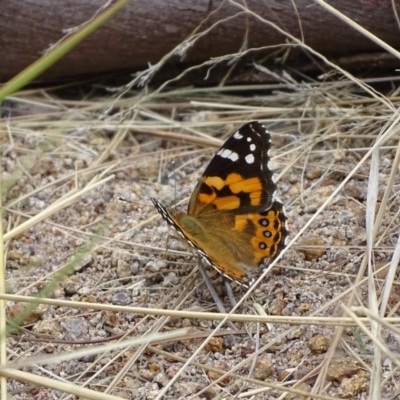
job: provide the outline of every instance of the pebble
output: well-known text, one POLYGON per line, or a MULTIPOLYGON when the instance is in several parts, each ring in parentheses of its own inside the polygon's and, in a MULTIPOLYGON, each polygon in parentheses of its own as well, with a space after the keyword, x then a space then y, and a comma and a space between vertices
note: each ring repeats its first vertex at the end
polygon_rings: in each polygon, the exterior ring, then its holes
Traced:
POLYGON ((45 320, 39 321, 34 325, 33 330, 34 332, 39 334, 48 336, 52 338, 61 338, 62 336, 60 328, 60 324, 56 320, 52 320, 48 319, 50 320, 45 320))
POLYGON ((74 266, 74 270, 77 271, 77 272, 82 270, 90 264, 91 264, 93 260, 93 256, 90 254, 88 254, 83 260, 74 266))
POLYGON ((158 272, 167 267, 167 263, 165 261, 161 260, 150 260, 146 265, 146 269, 150 271, 151 272, 158 272))
POLYGON ((302 314, 309 312, 311 308, 311 305, 308 303, 301 303, 298 309, 298 311, 302 314))
POLYGON ((268 360, 264 358, 257 360, 257 362, 254 371, 253 377, 258 380, 265 380, 272 375, 272 374, 274 370, 273 364, 268 360))
POLYGON ((357 183, 353 182, 351 182, 346 185, 344 190, 345 194, 358 200, 361 201, 365 200, 367 195, 367 184, 364 182, 357 183))
MULTIPOLYGON (((223 360, 218 362, 215 366, 218 369, 224 371, 228 371, 231 369, 226 361, 223 360)), ((220 378, 221 374, 217 372, 210 370, 212 371, 207 371, 207 376, 213 381, 220 378)), ((224 386, 228 384, 229 384, 231 378, 227 375, 225 378, 220 381, 219 380, 219 385, 224 386)))
POLYGON ((30 258, 30 264, 35 267, 39 267, 44 264, 44 257, 42 255, 38 254, 39 255, 35 255, 30 258))
POLYGON ((352 376, 356 374, 360 370, 360 366, 358 362, 355 358, 349 357, 340 357, 342 358, 333 359, 329 365, 327 372, 327 379, 330 381, 340 382, 343 378, 352 376))
POLYGON ((179 279, 174 272, 169 272, 164 278, 163 283, 162 281, 162 286, 171 286, 175 285, 179 283, 179 279))
POLYGON ((65 334, 65 338, 68 340, 83 340, 88 339, 89 325, 85 318, 81 317, 76 317, 78 318, 73 318, 64 320, 61 324, 61 326, 65 334))
POLYGON ((328 349, 330 345, 331 341, 331 337, 330 336, 320 335, 316 335, 308 341, 308 347, 314 355, 315 354, 320 354, 325 353, 328 349))
POLYGON ((319 168, 313 168, 306 172, 306 177, 311 180, 313 180, 319 178, 322 174, 322 170, 319 168))
POLYGON ((288 378, 292 373, 294 371, 290 370, 285 370, 287 369, 280 371, 277 375, 277 377, 278 381, 282 382, 288 378))
POLYGON ((147 369, 140 369, 138 372, 139 376, 148 381, 152 381, 153 379, 154 374, 150 371, 147 369))
POLYGON ((159 373, 154 376, 153 381, 160 385, 164 387, 165 386, 168 384, 169 380, 165 373, 159 373))
POLYGON ((63 288, 67 296, 71 296, 77 294, 79 290, 82 286, 82 283, 79 277, 75 275, 71 275, 73 276, 68 277, 63 284, 63 288))
POLYGON ((23 257, 23 253, 20 252, 16 250, 13 249, 8 252, 8 258, 9 260, 18 261, 23 257))
POLYGON ((317 260, 323 256, 326 252, 326 250, 325 243, 323 239, 319 237, 308 237, 310 238, 306 238, 303 242, 302 245, 309 246, 320 246, 319 248, 315 247, 299 248, 299 251, 304 254, 306 260, 308 261, 317 260))
POLYGON ((130 266, 126 261, 122 259, 118 259, 117 262, 116 273, 119 279, 120 278, 130 278, 128 279, 122 279, 122 282, 128 282, 132 276, 132 274, 130 266))
POLYGON ((131 298, 124 292, 118 292, 120 293, 115 293, 111 298, 111 303, 117 305, 126 305, 124 306, 131 304, 131 298))
POLYGON ((338 394, 340 398, 350 399, 349 398, 353 399, 360 393, 368 390, 369 386, 369 377, 366 371, 360 370, 359 369, 358 373, 350 378, 346 378, 342 381, 338 390, 338 394))
POLYGON ((205 347, 206 350, 214 353, 217 352, 221 352, 223 348, 223 338, 221 337, 212 337, 208 342, 205 347))
POLYGON ((293 328, 292 328, 288 334, 287 333, 287 338, 290 340, 298 339, 302 336, 304 332, 304 328, 300 326, 298 326, 293 328))
POLYGON ((229 349, 231 349, 236 345, 241 342, 241 340, 238 336, 232 335, 228 335, 223 338, 223 344, 224 348, 229 349))
POLYGON ((317 206, 314 204, 310 204, 305 207, 304 212, 308 214, 312 214, 316 213, 317 210, 317 206))
POLYGON ((339 216, 341 224, 342 223, 346 223, 350 222, 354 215, 351 211, 346 210, 342 210, 339 216))

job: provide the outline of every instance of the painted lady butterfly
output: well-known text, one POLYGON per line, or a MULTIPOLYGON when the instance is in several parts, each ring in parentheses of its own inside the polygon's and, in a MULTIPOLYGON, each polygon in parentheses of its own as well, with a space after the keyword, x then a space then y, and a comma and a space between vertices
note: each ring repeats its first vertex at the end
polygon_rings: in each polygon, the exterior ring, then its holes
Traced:
POLYGON ((269 259, 276 257, 285 246, 288 233, 285 211, 283 205, 276 197, 276 185, 269 164, 270 158, 271 138, 269 132, 259 122, 253 121, 244 125, 227 140, 213 158, 195 187, 190 199, 187 213, 173 213, 160 204, 157 200, 151 199, 157 210, 170 226, 196 250, 206 262, 227 277, 247 287, 251 286, 260 272, 260 268, 265 267, 269 259))

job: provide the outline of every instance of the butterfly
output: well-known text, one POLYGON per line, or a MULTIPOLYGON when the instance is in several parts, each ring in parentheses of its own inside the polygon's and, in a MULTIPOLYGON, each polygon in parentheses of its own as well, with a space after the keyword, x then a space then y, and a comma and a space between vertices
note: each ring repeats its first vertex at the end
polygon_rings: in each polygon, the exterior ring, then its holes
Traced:
POLYGON ((170 226, 198 252, 203 260, 224 275, 246 287, 250 287, 265 266, 282 251, 286 244, 288 234, 287 219, 283 205, 276 196, 276 186, 270 166, 271 136, 264 126, 255 120, 244 125, 227 139, 211 161, 195 187, 189 201, 187 212, 174 213, 166 208, 154 198, 151 199, 156 209, 170 226))

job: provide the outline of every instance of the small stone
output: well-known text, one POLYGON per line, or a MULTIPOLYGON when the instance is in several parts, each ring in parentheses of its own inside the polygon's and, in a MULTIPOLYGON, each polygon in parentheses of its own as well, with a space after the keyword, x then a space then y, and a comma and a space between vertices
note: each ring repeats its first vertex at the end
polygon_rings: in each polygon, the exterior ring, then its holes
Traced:
POLYGON ((268 360, 264 358, 258 360, 255 367, 253 377, 256 379, 261 380, 265 380, 272 375, 273 371, 273 364, 268 360))
POLYGON ((342 248, 338 248, 334 255, 334 260, 337 262, 339 262, 347 259, 348 258, 348 254, 346 250, 342 248))
POLYGON ((39 266, 43 265, 44 261, 44 257, 43 256, 38 254, 39 255, 35 255, 30 258, 30 264, 35 267, 39 267, 39 266))
POLYGON ((229 349, 231 349, 236 345, 241 342, 241 340, 238 336, 232 335, 228 335, 223 338, 223 344, 224 348, 229 349))
POLYGON ((106 311, 104 317, 104 322, 106 325, 111 327, 114 328, 118 327, 121 323, 121 319, 120 318, 119 313, 118 313, 111 311, 106 311))
POLYGON ((206 350, 214 353, 217 352, 221 352, 223 348, 223 338, 219 337, 212 337, 208 342, 205 347, 206 350))
POLYGON ((299 326, 292 328, 290 332, 288 333, 287 338, 290 340, 298 339, 303 335, 304 329, 303 327, 299 326))
POLYGON ((346 154, 344 150, 340 149, 336 151, 333 156, 336 161, 341 161, 346 159, 346 154))
POLYGON ((161 372, 161 368, 159 364, 154 362, 149 366, 149 370, 154 374, 161 372))
POLYGON ((174 365, 169 366, 167 370, 166 369, 167 376, 170 380, 171 379, 180 371, 180 367, 178 365, 172 364, 174 365))
POLYGON ((71 296, 77 294, 79 290, 82 286, 82 283, 79 277, 75 275, 71 275, 73 276, 68 277, 64 283, 63 286, 64 291, 67 296, 71 296))
POLYGON ((158 373, 158 374, 154 376, 153 381, 157 383, 158 384, 163 387, 167 385, 169 381, 168 377, 163 373, 158 373))
POLYGON ((83 296, 81 299, 82 302, 91 303, 96 303, 97 301, 97 300, 96 296, 92 295, 93 294, 90 294, 83 296))
POLYGON ((118 292, 120 293, 115 293, 111 298, 110 302, 113 304, 117 305, 121 305, 125 306, 131 304, 131 298, 124 292, 118 292))
POLYGON ((66 157, 62 160, 63 162, 64 167, 68 167, 67 168, 72 166, 73 165, 73 161, 72 158, 66 157))
POLYGON ((310 311, 311 307, 310 304, 306 303, 301 303, 299 307, 299 312, 303 314, 309 311, 310 311))
POLYGON ((314 168, 306 172, 306 177, 311 180, 313 180, 319 178, 322 174, 322 170, 319 168, 314 168))
POLYGON ((328 349, 330 345, 331 341, 331 337, 329 336, 321 335, 317 335, 315 336, 309 340, 308 344, 308 348, 310 349, 313 354, 320 354, 325 353, 328 349))
POLYGON ((132 276, 132 273, 129 265, 126 261, 122 259, 118 259, 117 262, 116 273, 118 277, 118 278, 122 279, 123 284, 124 282, 129 282, 129 281, 132 276), (130 279, 123 279, 125 278, 129 278, 130 279))
POLYGON ((283 314, 282 313, 283 309, 286 307, 287 303, 285 299, 284 298, 284 294, 282 289, 278 289, 274 294, 275 296, 274 300, 271 303, 271 305, 269 309, 270 314, 278 316, 283 314))
POLYGON ((148 270, 151 272, 158 272, 161 270, 166 268, 167 267, 167 263, 165 261, 161 260, 150 260, 146 265, 147 270, 148 270))
MULTIPOLYGON (((311 392, 311 387, 307 383, 303 382, 298 385, 296 385, 296 389, 307 393, 311 392)), ((297 394, 290 394, 288 393, 286 397, 286 400, 302 400, 305 398, 302 396, 299 397, 297 394)))
POLYGON ((85 164, 83 160, 76 160, 74 163, 76 169, 79 170, 84 168, 85 164))
POLYGON ((16 250, 10 250, 8 253, 8 259, 14 261, 18 261, 22 258, 23 254, 20 252, 16 250))
POLYGON ((362 392, 367 391, 369 387, 369 378, 367 373, 363 370, 359 370, 358 373, 350 378, 346 378, 342 381, 338 390, 338 394, 340 398, 347 398, 345 399, 354 398, 358 394, 362 392))
POLYGON ((60 328, 60 324, 55 320, 41 320, 43 321, 39 321, 34 325, 33 330, 35 333, 39 333, 39 334, 48 336, 52 338, 61 338, 62 336, 60 328))
POLYGON ((169 272, 164 278, 163 283, 162 281, 162 286, 171 286, 176 285, 179 281, 179 279, 174 272, 169 272))
MULTIPOLYGON (((227 361, 220 361, 215 367, 220 370, 224 371, 228 371, 230 370, 229 365, 225 362, 227 361)), ((213 381, 219 379, 221 376, 221 374, 217 372, 212 371, 208 371, 207 374, 208 377, 213 381)), ((226 376, 223 380, 219 381, 219 385, 223 386, 229 384, 230 380, 229 376, 226 376)))
POLYGON ((307 261, 317 260, 323 256, 326 252, 326 248, 325 243, 323 239, 319 237, 312 237, 305 239, 302 244, 302 245, 306 246, 310 246, 309 247, 299 248, 299 251, 303 253, 307 261), (312 246, 320 246, 318 247, 311 247, 312 246))
POLYGON ((282 382, 283 381, 289 376, 293 373, 292 372, 291 370, 284 370, 280 371, 277 375, 277 377, 278 381, 282 382))
POLYGON ((305 207, 304 212, 308 214, 315 214, 317 210, 317 206, 314 204, 310 204, 305 207))
POLYGON ((30 262, 30 257, 26 255, 22 256, 19 260, 20 265, 23 265, 24 266, 29 264, 30 262))
POLYGON ((356 374, 360 369, 358 362, 355 358, 349 357, 345 357, 341 358, 333 359, 328 368, 327 375, 327 380, 332 381, 340 382, 343 378, 352 376, 356 374))
POLYGON ((66 338, 70 340, 84 340, 88 338, 89 326, 88 322, 82 317, 76 317, 78 318, 67 319, 62 322, 61 325, 65 333, 66 338))
POLYGON ((134 389, 136 385, 136 381, 133 377, 127 376, 126 375, 123 379, 123 383, 126 388, 129 389, 134 389))
POLYGON ((298 182, 299 180, 299 178, 297 174, 290 174, 288 178, 289 183, 293 185, 294 184, 298 182))
POLYGON ((38 306, 33 309, 33 310, 24 322, 27 324, 33 324, 40 320, 41 318, 45 319, 42 315, 49 311, 50 307, 49 305, 42 304, 38 304, 38 306))
POLYGON ((74 266, 74 270, 77 272, 82 270, 86 267, 91 264, 93 260, 93 256, 90 254, 88 254, 83 260, 76 265, 74 266))
POLYGON ((139 376, 148 381, 152 381, 154 374, 150 371, 147 369, 140 369, 139 372, 139 376))
POLYGON ((348 183, 345 187, 345 194, 360 201, 362 201, 366 199, 367 191, 367 184, 364 182, 354 183, 356 182, 350 182, 352 183, 348 183))
POLYGON ((63 288, 59 285, 57 285, 54 290, 53 293, 54 298, 61 298, 65 297, 65 292, 63 288))
POLYGON ((346 210, 342 210, 340 213, 339 218, 341 223, 347 223, 351 221, 355 216, 351 211, 346 210))

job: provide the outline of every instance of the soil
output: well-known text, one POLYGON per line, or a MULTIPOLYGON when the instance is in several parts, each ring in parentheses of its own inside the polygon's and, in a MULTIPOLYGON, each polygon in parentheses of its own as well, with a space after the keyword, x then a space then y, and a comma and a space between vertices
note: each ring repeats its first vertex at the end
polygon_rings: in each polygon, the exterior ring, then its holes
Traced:
MULTIPOLYGON (((120 311, 71 308, 66 306, 40 305, 23 321, 23 331, 10 334, 7 345, 9 361, 88 349, 126 334, 130 338, 187 327, 188 333, 181 338, 147 347, 131 347, 44 365, 25 367, 26 371, 103 392, 112 384, 108 393, 123 399, 155 399, 176 374, 181 374, 165 395, 166 399, 197 399, 228 398, 247 393, 252 399, 279 399, 282 393, 273 385, 283 385, 309 393, 339 327, 317 322, 313 325, 285 323, 260 324, 235 322, 234 327, 225 323, 197 355, 194 363, 181 371, 184 361, 191 357, 218 324, 217 320, 154 316, 123 311, 129 306, 153 309, 219 312, 197 269, 197 259, 179 241, 170 238, 167 224, 157 213, 150 200, 155 197, 167 207, 178 203, 177 210, 185 211, 189 195, 217 148, 195 146, 188 142, 174 142, 144 133, 128 132, 124 138, 99 165, 94 165, 114 139, 116 132, 94 129, 82 122, 82 128, 52 136, 43 131, 26 134, 11 129, 13 142, 3 136, 1 164, 4 182, 19 174, 4 197, 3 225, 5 232, 47 209, 72 191, 82 189, 98 174, 112 179, 80 196, 71 204, 12 238, 7 244, 6 293, 34 296, 49 285, 54 284, 47 296, 52 299, 120 306, 120 311), (72 259, 73 270, 54 280, 54 273, 72 259), (222 375, 207 366, 231 373, 214 383, 222 375), (115 384, 111 382, 126 367, 115 384)), ((293 317, 340 317, 352 294, 356 294, 352 305, 369 307, 369 288, 366 280, 355 290, 354 283, 362 263, 366 244, 366 206, 370 160, 364 163, 284 255, 273 270, 255 289, 235 313, 246 315, 258 314, 262 309, 266 315, 293 317)), ((291 240, 300 231, 357 165, 373 142, 369 139, 338 139, 313 141, 309 132, 273 132, 272 166, 277 177, 279 198, 285 203, 291 240), (307 154, 296 158, 307 147, 307 154)), ((367 399, 375 348, 373 340, 357 326, 344 328, 339 345, 334 348, 327 372, 325 394, 334 398, 367 399)), ((397 234, 399 199, 395 193, 390 199, 379 229, 381 240, 373 253, 373 264, 376 270, 390 262, 397 234)), ((9 380, 9 393, 14 400, 27 399, 68 398, 60 391, 9 380)), ((378 207, 384 195, 396 152, 395 143, 389 143, 379 154, 378 207)), ((391 400, 397 393, 398 372, 393 372, 391 358, 382 355, 381 377, 392 376, 382 386, 382 399, 391 400)), ((195 126, 195 130, 223 139, 241 124, 228 123, 208 126, 195 126)), ((207 267, 207 272, 226 309, 233 309, 221 276, 207 267)), ((391 330, 382 328, 381 341, 395 353, 400 352, 398 336, 391 330)), ((386 312, 398 317, 399 284, 395 282, 386 312)), ((6 306, 9 320, 23 312, 21 303, 9 301, 6 306)), ((236 283, 230 282, 235 299, 240 300, 248 291, 236 283)), ((376 287, 381 288, 387 273, 387 267, 375 276, 376 287)), ((286 398, 299 399, 303 397, 289 393, 286 398)), ((188 132, 178 127, 174 132, 188 132)))

